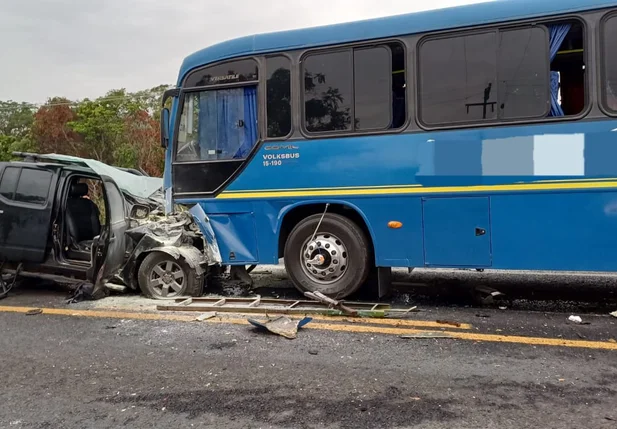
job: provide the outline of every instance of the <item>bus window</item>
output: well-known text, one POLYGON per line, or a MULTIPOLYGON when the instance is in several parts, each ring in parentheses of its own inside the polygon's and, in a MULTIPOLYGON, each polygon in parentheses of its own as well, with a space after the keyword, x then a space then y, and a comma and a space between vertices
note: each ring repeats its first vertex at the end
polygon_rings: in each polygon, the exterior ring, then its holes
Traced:
POLYGON ((352 54, 351 50, 314 54, 307 57, 304 62, 304 105, 305 126, 308 132, 352 131, 351 103, 352 99, 352 54))
POLYGON ((287 136, 291 131, 291 73, 290 68, 291 66, 289 58, 285 56, 268 57, 266 63, 266 67, 268 75, 267 80, 267 136, 271 138, 278 138, 287 136))
POLYGON ((617 60, 612 49, 613 43, 617 41, 617 15, 613 15, 604 22, 602 29, 602 39, 603 79, 603 94, 605 108, 617 113, 617 60))
POLYGON ((541 117, 547 114, 549 106, 548 61, 546 54, 548 50, 548 40, 546 32, 543 28, 536 27, 503 31, 499 31, 499 42, 497 78, 499 83, 499 119, 511 119, 535 117, 541 117))
POLYGON ((549 31, 549 37, 550 49, 549 53, 550 63, 550 84, 551 104, 550 117, 556 117, 577 115, 583 111, 586 103, 585 88, 585 74, 586 70, 584 52, 584 27, 578 20, 572 20, 545 24, 549 31))
POLYGON ((354 50, 354 103, 355 129, 360 130, 376 130, 390 128, 392 112, 392 91, 391 84, 392 78, 390 50, 384 46, 374 48, 360 49, 354 50))
POLYGON ((248 86, 239 88, 192 92, 185 94, 177 143, 176 161, 201 161, 245 159, 257 141, 257 117, 256 86, 248 86))
POLYGON ((497 44, 496 31, 478 34, 464 35, 458 34, 453 37, 428 40, 420 46, 419 62, 420 74, 419 94, 420 98, 420 113, 421 121, 426 124, 449 124, 497 119, 496 60, 497 44))
POLYGON ((406 85, 405 51, 402 44, 398 43, 392 43, 388 45, 391 51, 392 61, 392 73, 393 115, 391 128, 397 129, 403 126, 407 120, 406 85))
POLYGON ((583 54, 584 34, 582 25, 576 21, 552 23, 517 29, 497 30, 490 32, 431 39, 421 45, 419 58, 420 70, 420 119, 424 124, 437 125, 531 118, 558 117, 580 114, 585 106, 585 67, 583 54))
POLYGON ((184 87, 188 88, 193 87, 213 86, 225 84, 251 82, 258 80, 258 66, 256 61, 252 59, 242 59, 211 66, 193 71, 187 78, 184 87))
POLYGON ((382 130, 400 128, 406 121, 405 51, 401 43, 391 43, 378 46, 362 47, 320 54, 310 54, 304 61, 304 114, 306 130, 313 133, 338 131, 357 132, 382 130))

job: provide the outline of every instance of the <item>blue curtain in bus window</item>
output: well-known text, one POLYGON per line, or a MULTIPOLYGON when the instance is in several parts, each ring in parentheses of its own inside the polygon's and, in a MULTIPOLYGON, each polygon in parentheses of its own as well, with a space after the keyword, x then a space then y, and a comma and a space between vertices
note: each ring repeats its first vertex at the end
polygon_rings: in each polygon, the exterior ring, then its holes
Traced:
POLYGON ((199 160, 217 159, 216 153, 218 136, 217 101, 217 95, 214 90, 209 92, 203 92, 199 94, 198 132, 199 152, 199 160))
POLYGON ((256 87, 244 87, 243 108, 244 108, 243 127, 243 140, 234 158, 238 159, 242 159, 247 157, 253 147, 256 143, 258 138, 257 133, 257 91, 256 87))
POLYGON ((204 160, 223 159, 241 159, 246 157, 257 140, 257 120, 256 87, 251 87, 244 88, 208 91, 200 94, 199 124, 200 159, 204 160))
MULTIPOLYGON (((556 25, 549 26, 549 39, 550 61, 552 63, 556 56, 564 40, 571 28, 571 24, 558 24, 556 25)), ((550 76, 551 104, 550 116, 565 116, 559 101, 559 73, 557 72, 551 71, 550 76)))

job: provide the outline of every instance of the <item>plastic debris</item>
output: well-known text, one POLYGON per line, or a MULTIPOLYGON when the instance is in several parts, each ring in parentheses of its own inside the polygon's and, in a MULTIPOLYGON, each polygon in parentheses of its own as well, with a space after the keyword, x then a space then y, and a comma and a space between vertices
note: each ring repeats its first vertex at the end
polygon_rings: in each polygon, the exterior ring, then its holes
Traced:
POLYGON ((214 317, 218 314, 215 312, 207 312, 198 316, 195 320, 198 321, 203 321, 214 317))
POLYGON ((275 318, 269 318, 264 322, 253 319, 248 319, 248 322, 259 329, 266 330, 270 332, 284 337, 290 339, 296 339, 298 329, 304 326, 313 319, 309 317, 306 317, 300 320, 293 320, 286 316, 280 316, 275 318))
POLYGON ((583 322, 581 317, 579 316, 572 315, 567 319, 570 321, 576 323, 581 323, 583 322))
POLYGON ((610 315, 616 318, 617 318, 617 311, 613 311, 615 312, 610 313, 610 315))

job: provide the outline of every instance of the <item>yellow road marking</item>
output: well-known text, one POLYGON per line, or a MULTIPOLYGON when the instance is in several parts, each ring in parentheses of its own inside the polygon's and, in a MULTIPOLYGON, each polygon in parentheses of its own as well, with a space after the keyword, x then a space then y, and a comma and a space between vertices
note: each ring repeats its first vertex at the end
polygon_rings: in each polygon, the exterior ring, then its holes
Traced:
MULTIPOLYGON (((161 320, 184 321, 194 321, 198 312, 193 315, 166 313, 151 313, 128 311, 104 310, 77 310, 62 308, 43 308, 43 314, 87 317, 108 318, 122 318, 142 320, 161 320)), ((333 322, 344 322, 386 325, 391 325, 396 328, 399 327, 415 327, 459 329, 471 329, 471 325, 467 324, 461 324, 457 327, 430 321, 389 319, 372 319, 360 318, 311 315, 310 317, 314 320, 328 321, 333 322)), ((0 306, 0 312, 8 312, 25 313, 35 308, 33 307, 0 306)), ((237 324, 244 324, 249 323, 244 319, 236 319, 228 317, 223 317, 221 321, 224 323, 237 324)), ((258 317, 260 315, 252 314, 234 313, 250 317, 258 317)), ((207 321, 218 321, 218 319, 210 319, 207 321)))
MULTIPOLYGON (((551 338, 516 336, 500 335, 465 332, 447 331, 447 335, 452 338, 469 341, 507 343, 530 345, 609 350, 617 350, 617 343, 598 341, 574 340, 551 338)), ((195 320, 195 316, 172 314, 144 313, 138 312, 99 310, 79 310, 52 308, 41 308, 42 314, 100 318, 111 318, 145 320, 181 321, 186 322, 195 320)), ((309 329, 356 333, 369 333, 373 334, 402 335, 425 334, 430 333, 443 335, 444 331, 433 331, 395 327, 339 324, 329 323, 310 323, 303 328, 309 329)), ((243 325, 248 325, 247 319, 227 318, 220 317, 207 320, 199 323, 213 323, 243 325)), ((0 312, 25 313, 35 308, 27 307, 0 306, 0 312)))

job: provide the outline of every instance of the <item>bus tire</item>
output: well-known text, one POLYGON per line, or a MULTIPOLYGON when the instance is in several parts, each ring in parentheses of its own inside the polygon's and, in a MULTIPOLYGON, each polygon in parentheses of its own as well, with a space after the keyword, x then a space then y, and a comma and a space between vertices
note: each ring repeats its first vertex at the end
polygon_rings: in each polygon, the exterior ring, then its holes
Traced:
POLYGON ((356 292, 368 277, 370 270, 369 260, 370 256, 368 239, 362 229, 349 219, 343 216, 335 214, 326 214, 320 224, 322 214, 317 214, 309 217, 297 224, 291 232, 285 244, 284 259, 286 270, 295 287, 302 292, 309 291, 313 292, 318 291, 334 299, 342 299, 356 292), (319 231, 315 231, 319 224, 319 231), (315 238, 311 240, 314 234, 315 238))

